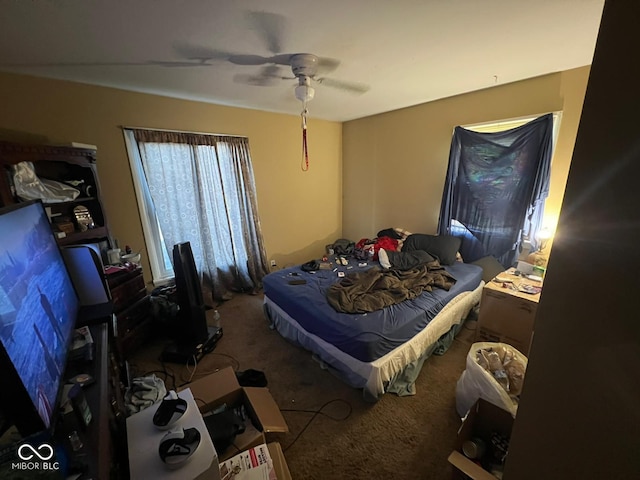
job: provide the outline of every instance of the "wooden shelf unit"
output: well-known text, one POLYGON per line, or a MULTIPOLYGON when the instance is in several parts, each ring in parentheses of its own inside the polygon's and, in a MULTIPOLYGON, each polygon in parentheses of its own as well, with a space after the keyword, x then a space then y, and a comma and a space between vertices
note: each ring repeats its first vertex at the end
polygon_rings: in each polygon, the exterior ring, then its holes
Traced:
POLYGON ((104 242, 104 249, 110 248, 113 244, 109 231, 107 219, 100 196, 100 188, 96 165, 97 151, 92 149, 61 146, 40 145, 0 142, 0 198, 0 207, 22 201, 16 194, 13 176, 13 166, 23 162, 32 162, 37 177, 62 182, 67 182, 72 180, 83 181, 82 193, 75 199, 70 201, 56 202, 46 198, 41 199, 53 219, 54 231, 57 230, 55 219, 67 219, 74 224, 74 232, 58 238, 58 244, 65 245, 84 243, 97 243, 104 242), (97 227, 83 231, 75 221, 74 208, 80 205, 85 206, 89 211, 97 227))

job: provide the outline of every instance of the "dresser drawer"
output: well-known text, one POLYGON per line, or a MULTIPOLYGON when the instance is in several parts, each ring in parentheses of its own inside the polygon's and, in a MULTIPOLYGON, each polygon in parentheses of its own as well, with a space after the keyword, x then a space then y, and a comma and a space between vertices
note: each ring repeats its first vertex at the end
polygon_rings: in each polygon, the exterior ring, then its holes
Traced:
POLYGON ((152 322, 150 296, 148 294, 122 311, 116 314, 117 324, 117 336, 119 343, 121 353, 125 358, 129 354, 132 343, 138 344, 148 337, 151 332, 151 326, 152 322), (135 342, 131 339, 135 337, 135 342))
POLYGON ((149 295, 144 297, 128 307, 124 310, 116 314, 118 328, 118 332, 123 335, 129 330, 133 329, 144 320, 150 317, 150 299, 149 295))
POLYGON ((128 307, 128 306, 142 298, 146 295, 146 289, 143 276, 140 274, 111 289, 111 295, 115 313, 117 313, 128 307))
POLYGON ((121 345, 120 347, 125 358, 132 354, 136 349, 147 341, 153 335, 153 323, 151 317, 146 317, 146 319, 142 320, 136 327, 135 329, 129 330, 123 335, 120 341, 121 345))

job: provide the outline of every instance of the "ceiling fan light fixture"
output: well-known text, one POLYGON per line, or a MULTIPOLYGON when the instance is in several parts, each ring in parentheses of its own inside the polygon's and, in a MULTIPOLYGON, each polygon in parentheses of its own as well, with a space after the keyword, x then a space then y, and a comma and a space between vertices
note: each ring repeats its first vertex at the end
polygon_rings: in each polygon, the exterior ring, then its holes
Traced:
POLYGON ((315 94, 315 89, 308 85, 299 85, 295 87, 295 95, 298 100, 305 103, 313 99, 315 94))

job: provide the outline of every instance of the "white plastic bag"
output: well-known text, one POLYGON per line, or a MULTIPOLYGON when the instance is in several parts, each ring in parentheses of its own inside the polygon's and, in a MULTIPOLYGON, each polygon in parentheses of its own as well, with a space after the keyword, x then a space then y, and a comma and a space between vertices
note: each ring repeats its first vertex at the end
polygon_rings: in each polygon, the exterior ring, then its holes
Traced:
POLYGON ((460 417, 464 417, 478 399, 482 398, 507 411, 515 418, 518 405, 518 396, 509 393, 502 378, 498 377, 502 383, 489 371, 479 364, 477 355, 480 350, 488 351, 500 348, 511 352, 513 359, 524 364, 525 370, 527 365, 527 357, 510 345, 502 343, 490 342, 479 342, 472 345, 466 358, 466 368, 459 379, 456 386, 456 408, 460 417))
POLYGON ((46 203, 55 203, 69 201, 73 200, 78 197, 80 191, 70 186, 58 181, 46 179, 42 179, 37 176, 32 162, 21 162, 13 166, 13 176, 16 193, 21 199, 26 200, 40 199, 46 203))

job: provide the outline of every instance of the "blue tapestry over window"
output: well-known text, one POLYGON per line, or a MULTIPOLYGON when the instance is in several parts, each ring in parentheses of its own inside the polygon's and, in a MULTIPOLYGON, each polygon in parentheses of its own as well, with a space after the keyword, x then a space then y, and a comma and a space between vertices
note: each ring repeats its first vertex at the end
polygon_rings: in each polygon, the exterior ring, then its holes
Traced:
POLYGON ((440 234, 450 234, 462 237, 461 255, 467 263, 491 254, 504 266, 509 267, 515 263, 523 236, 533 240, 541 222, 545 199, 548 195, 552 149, 553 115, 547 114, 519 127, 495 133, 478 133, 459 127, 455 128, 451 146, 449 163, 441 207, 438 230, 440 234))

